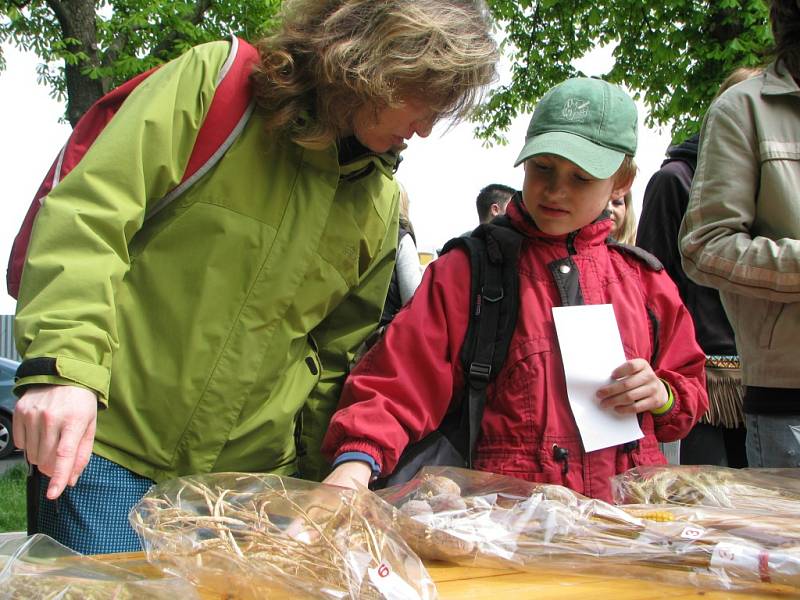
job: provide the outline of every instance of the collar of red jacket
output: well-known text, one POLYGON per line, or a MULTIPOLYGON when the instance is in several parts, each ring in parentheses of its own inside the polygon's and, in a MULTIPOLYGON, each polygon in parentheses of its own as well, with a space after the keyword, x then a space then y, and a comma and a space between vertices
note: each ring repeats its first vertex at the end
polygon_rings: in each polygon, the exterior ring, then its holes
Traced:
POLYGON ((517 192, 507 206, 506 214, 514 228, 529 237, 536 238, 549 243, 565 243, 568 237, 578 250, 583 246, 592 246, 604 244, 609 236, 614 225, 605 209, 596 221, 580 229, 567 234, 559 235, 550 235, 541 231, 531 217, 523 203, 521 193, 517 192))

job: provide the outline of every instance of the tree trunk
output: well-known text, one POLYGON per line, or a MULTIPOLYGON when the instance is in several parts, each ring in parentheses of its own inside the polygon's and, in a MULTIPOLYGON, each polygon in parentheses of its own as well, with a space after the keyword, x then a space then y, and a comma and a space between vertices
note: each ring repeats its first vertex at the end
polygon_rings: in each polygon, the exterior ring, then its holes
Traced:
POLYGON ((71 38, 78 41, 66 47, 71 52, 85 54, 88 58, 75 64, 65 64, 65 72, 67 99, 67 117, 73 127, 90 106, 104 94, 103 83, 100 79, 93 79, 83 72, 89 69, 100 65, 97 47, 97 30, 94 0, 50 0, 49 4, 56 14, 63 33, 63 38, 71 38))

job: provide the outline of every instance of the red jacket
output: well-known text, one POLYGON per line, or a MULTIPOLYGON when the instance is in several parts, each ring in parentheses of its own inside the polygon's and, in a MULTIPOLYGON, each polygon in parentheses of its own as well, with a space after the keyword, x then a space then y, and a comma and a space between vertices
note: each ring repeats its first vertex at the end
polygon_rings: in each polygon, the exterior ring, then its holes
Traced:
MULTIPOLYGON (((520 313, 504 367, 490 386, 474 461, 475 468, 532 481, 561 484, 590 497, 611 501, 610 477, 636 466, 666 462, 656 443, 682 439, 707 408, 704 371, 705 355, 696 343, 692 321, 667 273, 654 270, 638 257, 605 245, 612 225, 607 217, 566 236, 547 236, 536 227, 520 203, 511 202, 507 213, 514 227, 526 235, 519 255, 520 313), (580 294, 584 304, 613 303, 627 359, 640 357, 650 361, 657 376, 669 383, 674 395, 674 405, 665 415, 639 414, 644 437, 636 443, 584 453, 566 393, 566 382, 550 307, 564 305, 553 274, 561 263, 569 259, 577 269, 580 294)), ((417 441, 438 427, 451 401, 460 401, 463 395, 463 377, 459 354, 467 328, 470 303, 470 265, 466 252, 457 248, 431 264, 412 300, 397 316, 382 340, 366 355, 350 375, 324 441, 323 450, 330 458, 351 450, 371 454, 386 475, 392 471, 407 443, 417 441)))

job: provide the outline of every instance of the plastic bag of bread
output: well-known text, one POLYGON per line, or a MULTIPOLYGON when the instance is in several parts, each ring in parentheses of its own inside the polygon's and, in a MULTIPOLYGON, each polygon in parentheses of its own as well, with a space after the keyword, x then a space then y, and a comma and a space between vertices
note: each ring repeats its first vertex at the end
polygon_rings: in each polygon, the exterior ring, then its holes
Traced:
POLYGON ((421 561, 393 528, 393 510, 367 489, 357 491, 274 475, 234 473, 218 473, 176 479, 154 486, 130 513, 131 524, 140 536, 149 560, 171 564, 173 569, 202 588, 239 600, 262 598, 286 598, 417 599, 424 600, 437 597, 435 586, 421 561))
POLYGON ((545 569, 661 580, 707 588, 768 590, 796 595, 800 589, 800 524, 795 513, 766 523, 766 515, 720 508, 659 505, 614 505, 585 497, 561 486, 531 483, 499 475, 453 468, 427 467, 411 482, 381 490, 378 494, 397 508, 398 529, 422 558, 445 560, 467 565, 535 570, 545 569))

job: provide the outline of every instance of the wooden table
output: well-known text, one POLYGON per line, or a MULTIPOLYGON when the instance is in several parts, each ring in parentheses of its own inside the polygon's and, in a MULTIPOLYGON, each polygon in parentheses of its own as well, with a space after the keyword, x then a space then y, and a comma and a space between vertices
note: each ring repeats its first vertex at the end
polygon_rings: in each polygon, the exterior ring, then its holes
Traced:
MULTIPOLYGON (((598 576, 589 576, 559 573, 526 573, 514 571, 460 566, 447 563, 426 561, 426 566, 437 587, 441 600, 479 600, 483 599, 544 600, 554 599, 565 600, 640 600, 701 598, 711 600, 781 599, 791 596, 766 593, 742 593, 700 589, 695 587, 668 585, 657 581, 598 576)), ((154 576, 158 573, 156 568, 147 563, 143 553, 100 555, 96 558, 145 575, 154 576)), ((204 594, 204 600, 221 600, 223 596, 216 594, 204 594)))

